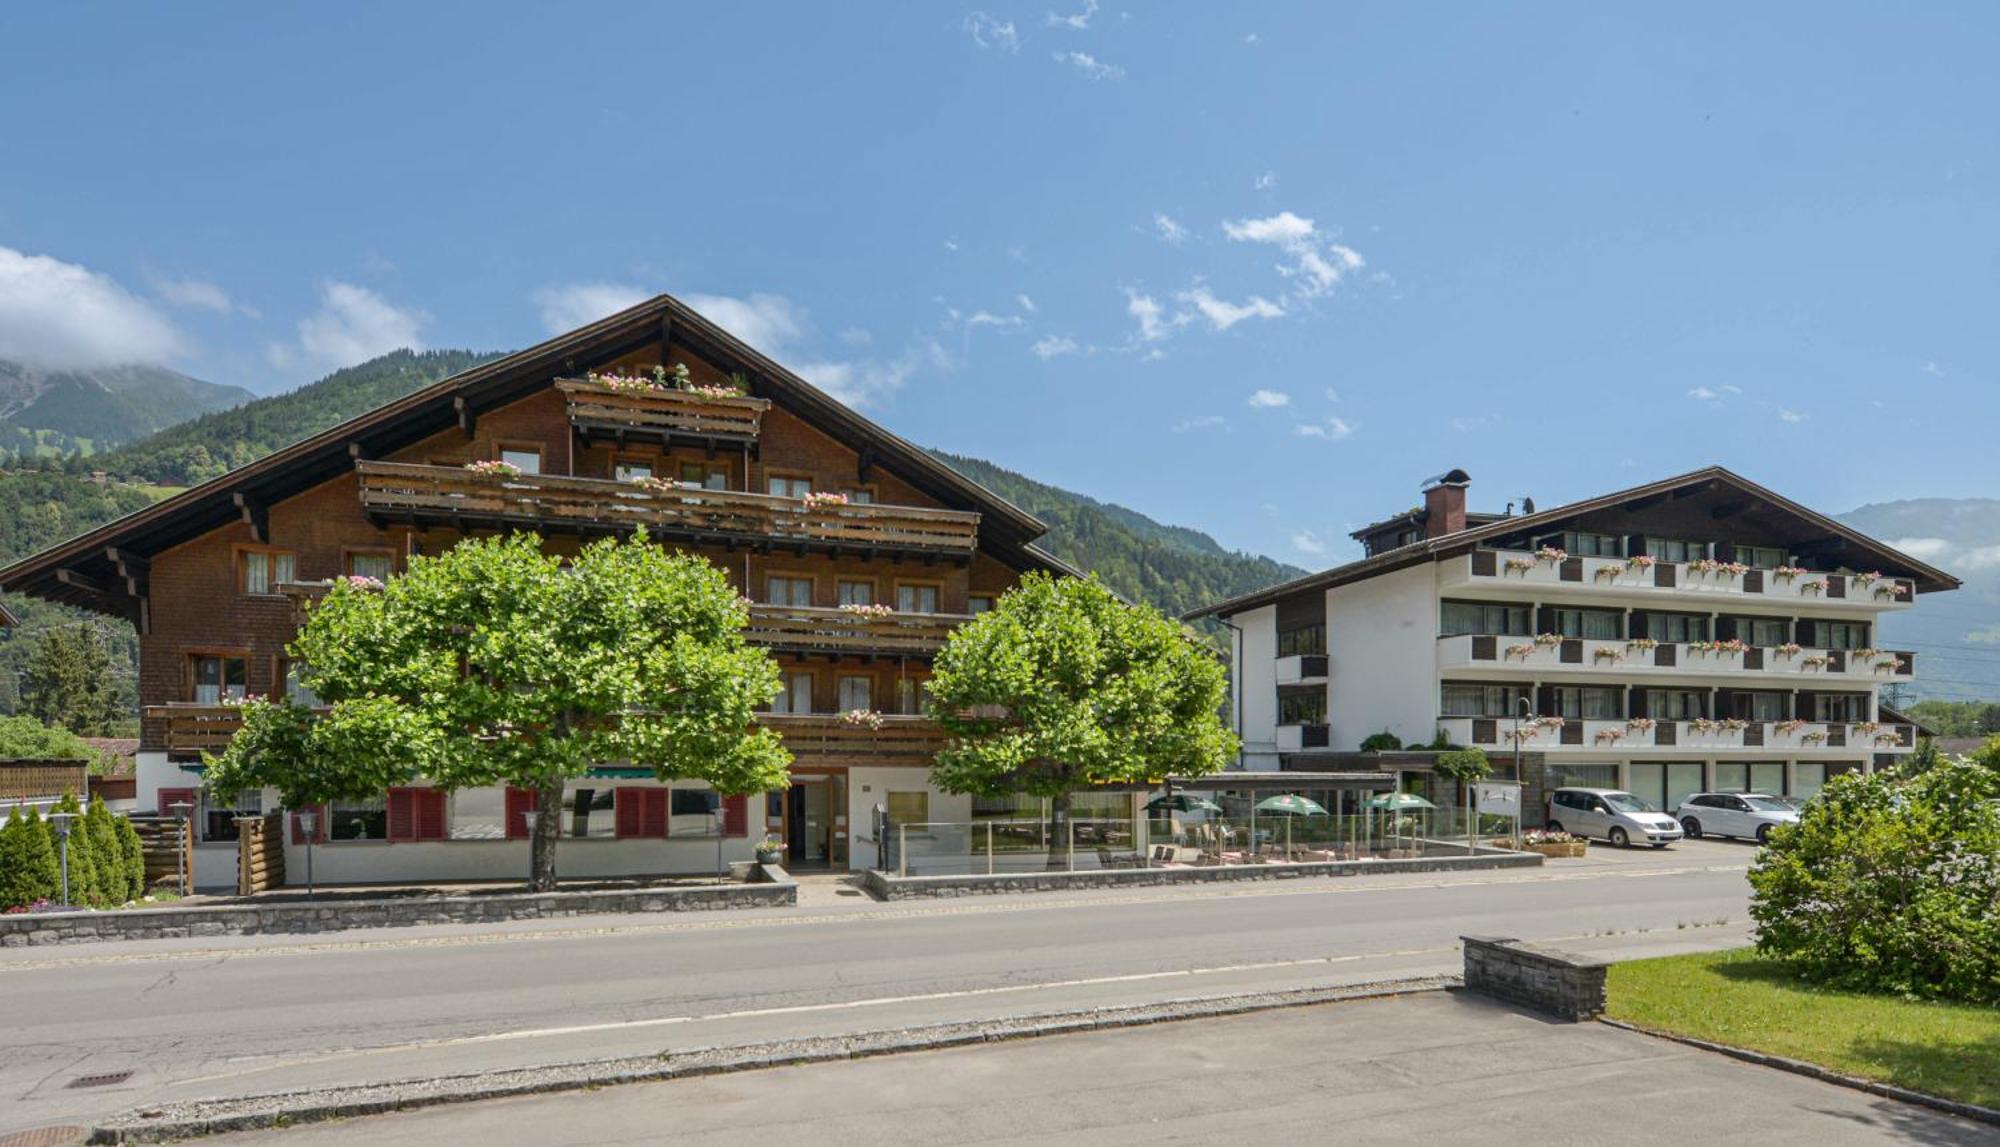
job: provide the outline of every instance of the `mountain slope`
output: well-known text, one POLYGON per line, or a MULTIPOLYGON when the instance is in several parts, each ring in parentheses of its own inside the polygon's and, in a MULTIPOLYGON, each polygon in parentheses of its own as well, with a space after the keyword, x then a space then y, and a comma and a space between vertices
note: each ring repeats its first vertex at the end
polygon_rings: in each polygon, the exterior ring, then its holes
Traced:
POLYGON ((339 371, 302 388, 187 421, 107 454, 95 464, 113 474, 161 484, 188 485, 211 478, 444 378, 499 356, 495 353, 451 350, 417 352, 399 350, 339 371))
POLYGON ((1948 593, 1922 595, 1908 613, 1887 616, 1881 624, 1880 645, 1916 651, 1916 679, 1911 695, 1955 700, 2000 699, 2000 499, 1917 499, 1861 506, 1838 519, 1963 579, 1963 589, 1948 593))
POLYGON ((195 414, 223 410, 252 400, 255 396, 241 388, 205 382, 165 369, 147 366, 127 366, 78 370, 47 370, 28 364, 0 359, 0 447, 14 457, 82 450, 88 453, 148 435, 195 414))

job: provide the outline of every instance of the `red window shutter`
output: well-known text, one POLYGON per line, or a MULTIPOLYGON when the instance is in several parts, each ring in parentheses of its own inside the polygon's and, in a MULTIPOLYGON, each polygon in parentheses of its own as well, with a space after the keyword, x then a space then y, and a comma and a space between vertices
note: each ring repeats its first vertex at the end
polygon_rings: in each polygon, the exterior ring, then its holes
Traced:
POLYGON ((632 787, 620 787, 614 790, 614 805, 615 837, 620 838, 635 838, 643 835, 644 799, 645 790, 632 787))
POLYGON ((328 807, 324 805, 314 805, 292 811, 289 818, 291 843, 295 845, 304 845, 306 840, 299 821, 299 813, 309 811, 316 814, 314 843, 322 843, 327 840, 328 826, 328 807))
POLYGON ((664 789, 639 790, 644 799, 641 833, 645 837, 665 839, 668 835, 669 814, 668 790, 664 789))
MULTIPOLYGON (((184 803, 194 806, 198 804, 196 789, 184 787, 176 788, 164 788, 158 789, 157 806, 158 815, 173 816, 171 805, 178 803, 184 803)), ((194 810, 191 806, 190 816, 194 816, 194 810)))
POLYGON ((527 812, 536 811, 538 807, 538 794, 533 790, 511 786, 506 789, 504 801, 505 837, 510 840, 527 839, 529 834, 525 818, 527 812))
POLYGON ((420 840, 444 840, 448 838, 447 821, 447 793, 437 789, 419 789, 414 791, 416 810, 416 837, 420 840))
POLYGON ((746 837, 749 833, 748 797, 743 795, 735 795, 722 798, 722 813, 723 833, 724 837, 746 837))
POLYGON ((408 788, 390 788, 387 794, 387 836, 390 841, 415 841, 417 832, 415 803, 416 790, 408 788))

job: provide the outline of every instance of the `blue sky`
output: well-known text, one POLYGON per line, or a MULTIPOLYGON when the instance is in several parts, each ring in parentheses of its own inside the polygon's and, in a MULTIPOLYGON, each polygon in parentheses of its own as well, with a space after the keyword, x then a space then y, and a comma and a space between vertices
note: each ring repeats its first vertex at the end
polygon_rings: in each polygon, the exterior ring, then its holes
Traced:
POLYGON ((10 5, 0 11, 0 357, 154 361, 265 393, 396 346, 516 348, 660 289, 679 293, 914 441, 979 456, 1311 568, 1353 555, 1346 530, 1415 503, 1420 479, 1458 465, 1472 472, 1476 507, 1529 495, 1546 505, 1719 462, 1828 511, 1899 497, 1987 495, 2000 358, 1994 315, 2000 277, 2000 10, 1990 5, 1678 5, 1645 13, 1614 5, 977 4, 647 5, 10 5))

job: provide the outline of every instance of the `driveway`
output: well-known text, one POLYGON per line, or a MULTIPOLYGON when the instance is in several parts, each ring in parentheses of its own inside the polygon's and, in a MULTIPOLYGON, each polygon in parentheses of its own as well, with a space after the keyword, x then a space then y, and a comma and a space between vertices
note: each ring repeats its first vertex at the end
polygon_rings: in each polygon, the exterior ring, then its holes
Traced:
POLYGON ((869 1144, 1013 1142, 1113 1144, 1376 1143, 1549 1143, 1831 1145, 1869 1143, 2000 1144, 2000 1130, 1605 1026, 1554 1024, 1477 997, 1454 993, 1336 1004, 1150 1027, 448 1108, 217 1140, 222 1143, 419 1145, 443 1142, 535 1143, 540 1147, 610 1143, 869 1144))

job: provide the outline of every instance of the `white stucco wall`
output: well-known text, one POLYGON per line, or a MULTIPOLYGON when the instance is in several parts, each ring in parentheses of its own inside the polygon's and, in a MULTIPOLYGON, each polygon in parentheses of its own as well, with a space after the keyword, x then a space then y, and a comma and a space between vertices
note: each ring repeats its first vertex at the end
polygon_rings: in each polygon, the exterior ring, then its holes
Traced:
MULTIPOLYGON (((528 840, 461 840, 408 842, 350 841, 321 843, 313 847, 313 880, 319 884, 508 880, 527 878, 530 856, 528 840)), ((631 876, 712 874, 717 871, 717 842, 715 837, 674 839, 563 838, 557 846, 557 874, 564 879, 631 876)), ((288 884, 302 885, 306 878, 306 847, 291 844, 288 829, 285 852, 288 884)), ((729 861, 751 860, 757 836, 720 840, 723 871, 729 861)), ((227 846, 233 883, 235 848, 227 846)))
POLYGON ((872 810, 878 805, 887 805, 889 792, 923 791, 929 793, 929 820, 942 823, 965 823, 971 821, 972 797, 946 794, 929 783, 929 769, 921 767, 871 768, 852 767, 848 779, 848 815, 851 869, 858 871, 874 867, 880 856, 879 843, 873 839, 874 823, 872 810))
POLYGON ((1362 739, 1386 728, 1408 743, 1428 743, 1436 733, 1437 679, 1435 648, 1438 606, 1435 566, 1426 564, 1327 590, 1330 748, 1337 751, 1357 750, 1362 739))
POLYGON ((1276 737, 1277 700, 1274 675, 1276 652, 1276 606, 1264 606, 1227 619, 1241 630, 1240 651, 1235 673, 1236 701, 1240 707, 1244 767, 1253 770, 1278 768, 1276 737))

